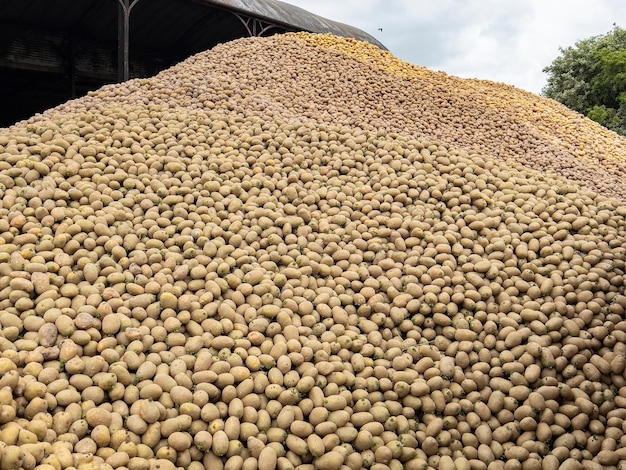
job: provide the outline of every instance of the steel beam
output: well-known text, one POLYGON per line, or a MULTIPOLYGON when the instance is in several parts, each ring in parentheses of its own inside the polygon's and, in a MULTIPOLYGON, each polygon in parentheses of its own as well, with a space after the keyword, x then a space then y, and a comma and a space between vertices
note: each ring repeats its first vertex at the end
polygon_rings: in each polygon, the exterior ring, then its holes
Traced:
POLYGON ((132 9, 140 0, 118 0, 118 82, 127 81, 129 78, 129 63, 130 65, 129 54, 130 26, 130 16, 132 9))
POLYGON ((230 12, 239 19, 246 29, 250 37, 259 37, 269 30, 273 28, 282 28, 279 25, 261 20, 250 16, 245 16, 233 11, 230 12))

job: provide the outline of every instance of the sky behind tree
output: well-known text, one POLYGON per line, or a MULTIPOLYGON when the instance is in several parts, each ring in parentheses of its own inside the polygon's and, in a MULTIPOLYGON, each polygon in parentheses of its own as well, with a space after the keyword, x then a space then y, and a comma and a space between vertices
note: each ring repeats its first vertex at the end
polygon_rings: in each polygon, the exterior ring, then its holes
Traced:
POLYGON ((397 57, 407 62, 461 77, 483 79, 506 83, 531 92, 540 93, 546 82, 546 75, 541 71, 560 54, 559 47, 573 46, 578 40, 608 33, 615 24, 626 29, 626 2, 621 0, 360 0, 284 0, 289 3, 324 17, 360 28, 378 39, 397 57))

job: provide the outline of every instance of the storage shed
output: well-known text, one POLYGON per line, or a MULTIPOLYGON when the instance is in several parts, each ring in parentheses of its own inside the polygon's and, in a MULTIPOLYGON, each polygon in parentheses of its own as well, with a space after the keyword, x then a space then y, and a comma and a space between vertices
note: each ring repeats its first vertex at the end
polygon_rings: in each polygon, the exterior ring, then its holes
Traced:
POLYGON ((301 8, 276 0, 5 0, 0 9, 0 27, 3 33, 0 38, 0 126, 6 126, 106 84, 133 78, 150 76, 196 53, 239 37, 264 36, 292 31, 303 31, 334 34, 370 42, 384 49, 382 44, 362 30, 315 15, 301 8))

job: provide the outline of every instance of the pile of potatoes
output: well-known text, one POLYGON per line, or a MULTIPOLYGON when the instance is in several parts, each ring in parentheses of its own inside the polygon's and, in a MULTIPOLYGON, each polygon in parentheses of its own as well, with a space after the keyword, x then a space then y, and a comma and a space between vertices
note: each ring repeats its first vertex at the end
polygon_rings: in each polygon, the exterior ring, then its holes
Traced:
MULTIPOLYGON (((257 40, 245 39, 231 42, 190 58, 183 64, 161 73, 156 79, 136 80, 104 88, 46 113, 50 116, 122 105, 133 106, 157 105, 175 109, 197 110, 250 118, 259 117, 266 121, 302 122, 314 126, 340 126, 434 142, 507 161, 511 160, 542 172, 559 175, 601 194, 626 201, 626 140, 596 123, 554 101, 507 85, 486 81, 462 79, 400 61, 391 54, 367 43, 326 35, 300 33, 257 40)), ((36 116, 30 122, 37 122, 41 117, 36 116)))
POLYGON ((404 64, 368 45, 335 37, 300 34, 234 41, 193 57, 153 78, 112 85, 0 131, 0 470, 201 469, 320 470, 489 470, 616 469, 626 467, 626 291, 626 219, 623 139, 544 99, 496 84, 456 79, 404 64))

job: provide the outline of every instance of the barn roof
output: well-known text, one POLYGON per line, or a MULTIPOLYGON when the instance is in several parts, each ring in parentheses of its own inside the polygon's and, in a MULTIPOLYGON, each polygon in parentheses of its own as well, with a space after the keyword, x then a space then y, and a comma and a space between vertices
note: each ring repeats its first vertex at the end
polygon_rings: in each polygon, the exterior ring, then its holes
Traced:
POLYGON ((346 24, 330 20, 307 11, 299 7, 276 0, 259 0, 255 1, 243 0, 203 0, 206 4, 211 4, 252 16, 289 27, 315 33, 330 33, 340 36, 353 38, 373 44, 383 49, 387 48, 372 36, 360 29, 346 24))

